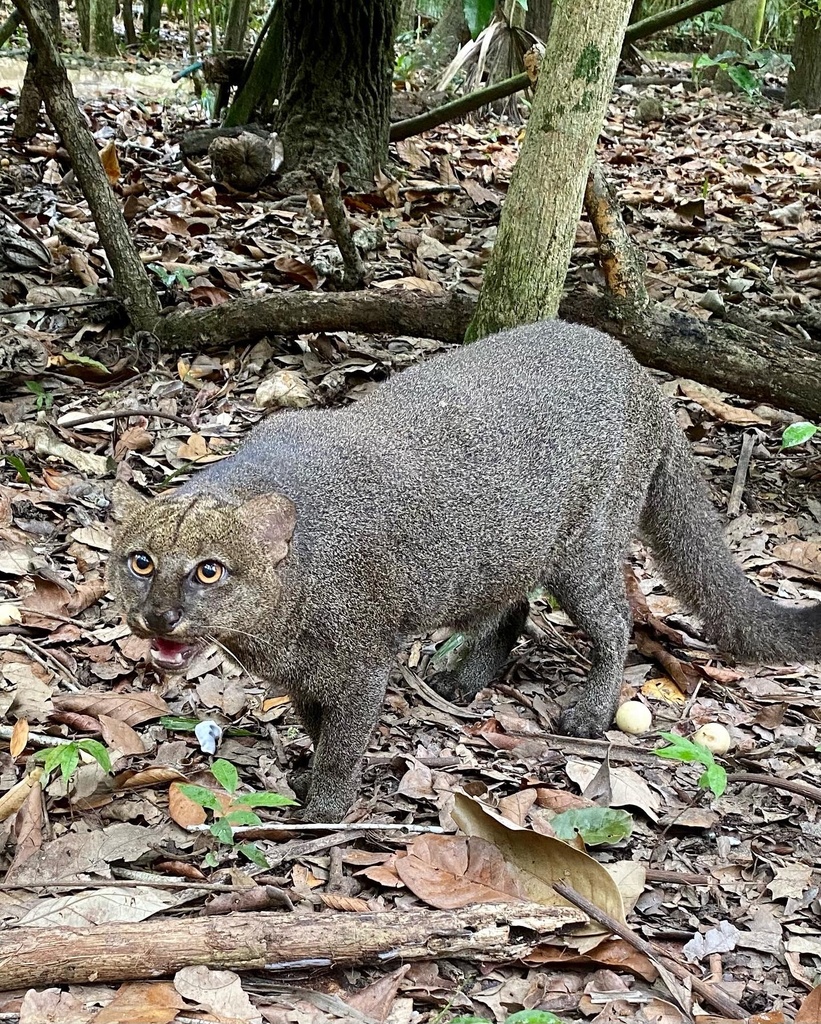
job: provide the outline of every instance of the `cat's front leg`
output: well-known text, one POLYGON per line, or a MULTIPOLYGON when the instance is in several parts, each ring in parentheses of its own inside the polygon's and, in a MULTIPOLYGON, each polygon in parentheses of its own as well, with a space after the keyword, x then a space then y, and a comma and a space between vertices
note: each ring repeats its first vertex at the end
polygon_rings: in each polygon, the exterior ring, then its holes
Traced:
MULTIPOLYGON (((363 757, 383 705, 390 668, 389 662, 340 678, 323 680, 323 696, 309 703, 321 706, 321 713, 312 715, 306 726, 311 731, 319 725, 319 736, 314 735, 315 749, 307 804, 302 815, 305 821, 337 822, 342 819, 358 795, 363 757), (333 686, 333 696, 327 692, 333 686)), ((294 704, 299 715, 304 700, 297 699, 294 704)))

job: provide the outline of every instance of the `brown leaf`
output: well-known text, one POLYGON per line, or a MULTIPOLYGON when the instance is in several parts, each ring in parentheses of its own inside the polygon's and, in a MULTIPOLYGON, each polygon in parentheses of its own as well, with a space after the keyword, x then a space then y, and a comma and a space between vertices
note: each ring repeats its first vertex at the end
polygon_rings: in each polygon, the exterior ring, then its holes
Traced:
POLYGON ((5 883, 11 883, 17 880, 23 865, 42 848, 44 837, 43 832, 44 814, 42 789, 39 779, 43 769, 37 768, 38 779, 29 778, 30 786, 25 800, 19 810, 14 822, 15 846, 13 859, 4 878, 5 883))
POLYGON ((560 946, 542 945, 524 959, 527 964, 550 964, 588 966, 592 964, 599 964, 618 970, 627 970, 651 983, 658 977, 658 972, 651 960, 622 939, 607 939, 592 949, 582 954, 576 954, 560 946))
POLYGON ((774 547, 773 553, 776 557, 792 565, 809 573, 816 578, 821 577, 821 543, 814 541, 806 541, 795 540, 774 547))
POLYGON ((319 284, 319 278, 316 269, 311 265, 288 255, 281 255, 274 260, 274 266, 285 278, 308 289, 315 290, 319 284))
POLYGON ((116 145, 112 138, 103 148, 99 154, 102 165, 105 171, 110 184, 114 185, 120 180, 121 172, 117 154, 116 145))
POLYGON ((205 823, 207 816, 205 809, 181 791, 179 782, 172 782, 169 788, 169 814, 173 821, 184 828, 205 823))
POLYGON ((92 1019, 92 1024, 122 1024, 125 1020, 131 1024, 168 1024, 173 1021, 180 1009, 184 1009, 187 1004, 171 982, 129 982, 121 986, 110 1003, 99 1011, 92 1019))
POLYGON ((750 410, 731 405, 721 399, 719 390, 691 381, 684 380, 679 382, 679 389, 687 397, 701 405, 708 413, 725 422, 740 426, 765 425, 769 422, 750 410))
POLYGON ((148 691, 129 693, 87 692, 59 695, 53 698, 54 705, 61 710, 66 710, 95 716, 106 715, 132 726, 170 714, 171 710, 161 696, 148 691))
MULTIPOLYGON (((499 817, 493 810, 463 793, 456 792, 452 816, 458 827, 471 836, 480 836, 497 846, 504 862, 516 869, 527 899, 547 905, 565 906, 567 902, 554 891, 554 881, 564 881, 618 921, 625 922, 623 899, 611 875, 593 858, 561 841, 514 825, 499 817)), ((583 930, 586 936, 602 934, 603 927, 591 921, 583 930)))
POLYGON ((197 1004, 201 1008, 205 1008, 219 1020, 227 1019, 236 1022, 259 1020, 259 1014, 252 1005, 248 996, 243 990, 240 977, 231 971, 212 970, 205 966, 184 967, 175 975, 174 986, 181 995, 197 1004))
POLYGON ((702 676, 694 666, 677 658, 668 651, 659 643, 651 638, 643 628, 637 628, 634 632, 634 639, 637 650, 644 655, 655 660, 686 694, 691 694, 697 685, 701 683, 702 676))
POLYGON ((121 756, 129 756, 143 754, 146 748, 140 736, 128 724, 108 715, 100 714, 99 719, 102 735, 106 744, 121 756))
POLYGON ((162 766, 137 772, 128 770, 119 774, 114 778, 115 790, 132 790, 163 785, 173 782, 186 782, 187 778, 179 771, 170 767, 162 766))
POLYGON ((388 1017, 395 1000, 400 985, 411 968, 411 964, 406 964, 390 974, 381 977, 366 987, 344 997, 346 1003, 354 1008, 364 1015, 379 1021, 385 1021, 388 1017))
POLYGON ((404 854, 400 853, 396 860, 396 871, 403 882, 417 896, 438 909, 450 910, 476 903, 503 902, 526 899, 526 892, 513 865, 507 863, 498 848, 482 838, 438 835, 422 835, 409 844, 404 854))
POLYGON ((817 1024, 821 1019, 821 984, 812 990, 804 999, 799 1009, 795 1019, 795 1024, 817 1024))
POLYGON ((12 758, 15 759, 20 755, 25 748, 28 741, 29 731, 29 727, 28 722, 24 717, 15 722, 10 740, 9 750, 12 758))

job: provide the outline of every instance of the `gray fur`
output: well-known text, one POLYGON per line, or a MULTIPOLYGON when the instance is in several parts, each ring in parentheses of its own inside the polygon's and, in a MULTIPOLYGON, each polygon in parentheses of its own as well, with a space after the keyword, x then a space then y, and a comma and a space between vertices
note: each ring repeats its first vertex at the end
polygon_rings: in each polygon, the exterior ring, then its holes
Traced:
POLYGON ((448 624, 476 637, 454 686, 472 693, 498 674, 521 626, 525 597, 537 582, 549 588, 592 641, 592 665, 588 681, 560 725, 572 735, 596 735, 609 725, 617 703, 630 626, 622 566, 631 537, 639 532, 651 546, 670 586, 702 619, 710 638, 730 652, 750 659, 816 657, 821 652, 819 607, 788 609, 759 595, 732 559, 694 461, 655 384, 623 348, 601 332, 560 322, 547 322, 519 328, 434 358, 395 377, 359 403, 339 410, 283 413, 260 423, 236 455, 203 471, 173 495, 145 506, 126 498, 109 571, 110 584, 134 629, 148 636, 144 615, 174 604, 186 613, 170 636, 186 639, 212 634, 259 675, 286 685, 316 749, 307 816, 336 821, 356 797, 362 756, 381 707, 389 671, 404 636, 448 624), (232 572, 212 593, 193 593, 181 580, 203 556, 223 560, 232 572), (152 586, 131 579, 125 556, 142 548, 158 562, 152 586), (296 506, 296 527, 281 533, 283 494, 296 506), (269 524, 258 522, 264 502, 248 503, 266 495, 278 511, 269 524))

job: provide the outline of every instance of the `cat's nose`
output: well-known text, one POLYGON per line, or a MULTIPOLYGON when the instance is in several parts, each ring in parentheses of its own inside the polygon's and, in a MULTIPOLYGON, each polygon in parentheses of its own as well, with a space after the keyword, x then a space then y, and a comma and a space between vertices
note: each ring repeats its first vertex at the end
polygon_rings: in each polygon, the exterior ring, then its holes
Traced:
POLYGON ((174 607, 146 612, 144 616, 146 623, 150 629, 159 633, 166 633, 172 631, 182 618, 182 609, 174 607))

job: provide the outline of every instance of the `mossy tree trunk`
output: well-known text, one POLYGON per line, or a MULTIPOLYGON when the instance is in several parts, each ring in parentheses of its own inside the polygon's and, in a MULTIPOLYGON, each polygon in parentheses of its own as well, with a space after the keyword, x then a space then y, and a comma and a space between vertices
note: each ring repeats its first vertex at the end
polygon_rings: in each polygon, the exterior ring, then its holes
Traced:
POLYGON ((502 211, 496 243, 486 272, 476 314, 467 333, 471 340, 508 327, 555 316, 558 309, 584 195, 588 173, 612 89, 632 0, 589 0, 584 4, 556 4, 542 66, 550 69, 550 74, 540 76, 522 149, 502 211))
POLYGON ((464 15, 464 0, 447 0, 441 16, 428 35, 416 48, 413 55, 414 66, 421 67, 437 72, 443 70, 470 37, 470 32, 464 15))
POLYGON ((284 146, 285 170, 304 170, 315 165, 332 166, 338 163, 346 164, 345 184, 366 188, 387 158, 389 131, 389 110, 392 82, 394 31, 398 0, 283 0, 283 71, 281 104, 276 125, 284 146))
POLYGON ((800 11, 796 25, 792 54, 793 67, 789 73, 786 98, 788 105, 799 104, 808 109, 815 109, 821 107, 821 6, 814 13, 811 8, 806 11, 800 11))
POLYGON ((224 125, 229 127, 247 124, 256 119, 268 121, 275 100, 279 99, 282 76, 283 34, 282 4, 279 0, 274 0, 260 34, 255 45, 255 52, 251 57, 251 68, 247 78, 238 89, 225 118, 224 125))

